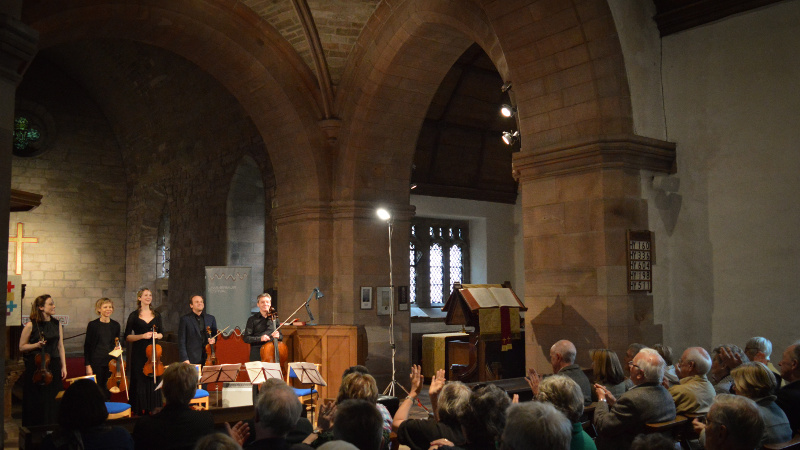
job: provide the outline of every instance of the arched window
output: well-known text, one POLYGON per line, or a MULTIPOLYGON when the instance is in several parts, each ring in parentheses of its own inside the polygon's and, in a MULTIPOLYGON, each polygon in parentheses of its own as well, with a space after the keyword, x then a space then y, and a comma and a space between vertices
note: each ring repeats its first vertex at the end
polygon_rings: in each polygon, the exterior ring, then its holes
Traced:
POLYGON ((156 270, 156 274, 157 278, 169 278, 170 262, 170 221, 169 212, 166 206, 165 206, 159 226, 157 245, 157 252, 156 259, 157 263, 156 270))
POLYGON ((468 275, 469 248, 468 237, 468 222, 438 219, 417 218, 412 221, 410 245, 410 302, 420 307, 441 306, 449 295, 454 283, 466 283, 468 275))

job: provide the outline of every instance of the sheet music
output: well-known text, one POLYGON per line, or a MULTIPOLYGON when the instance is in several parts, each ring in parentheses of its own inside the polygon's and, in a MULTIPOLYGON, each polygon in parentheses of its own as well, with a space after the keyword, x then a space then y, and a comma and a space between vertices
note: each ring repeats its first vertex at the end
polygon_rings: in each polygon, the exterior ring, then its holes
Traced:
POLYGON ((283 379, 283 375, 279 363, 274 363, 255 361, 244 363, 251 384, 259 384, 264 382, 268 379, 276 378, 279 379, 283 379))
POLYGON ((293 362, 288 365, 294 372, 300 382, 304 384, 314 384, 322 386, 327 386, 327 384, 318 370, 316 364, 308 362, 293 362))
POLYGON ((237 378, 238 374, 241 369, 241 363, 236 363, 234 364, 208 365, 203 367, 200 379, 200 384, 203 384, 211 382, 224 382, 233 381, 237 378))

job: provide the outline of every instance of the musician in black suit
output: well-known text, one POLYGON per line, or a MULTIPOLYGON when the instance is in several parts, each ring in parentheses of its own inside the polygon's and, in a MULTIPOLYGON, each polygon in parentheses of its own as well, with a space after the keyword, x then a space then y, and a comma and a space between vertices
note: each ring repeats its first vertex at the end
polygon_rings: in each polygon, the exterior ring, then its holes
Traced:
POLYGON ((212 336, 217 335, 217 324, 214 316, 204 312, 204 299, 199 295, 192 296, 190 301, 191 312, 181 317, 179 325, 179 360, 191 364, 204 364, 206 359, 205 346, 208 344, 215 344, 215 340, 212 336), (211 327, 211 336, 207 332, 207 327, 211 327))
POLYGON ((271 296, 266 293, 261 293, 257 299, 257 303, 259 311, 249 317, 242 338, 244 342, 250 345, 250 361, 260 361, 260 349, 263 344, 274 339, 278 341, 282 341, 282 334, 277 328, 278 323, 270 316, 271 302, 271 296))

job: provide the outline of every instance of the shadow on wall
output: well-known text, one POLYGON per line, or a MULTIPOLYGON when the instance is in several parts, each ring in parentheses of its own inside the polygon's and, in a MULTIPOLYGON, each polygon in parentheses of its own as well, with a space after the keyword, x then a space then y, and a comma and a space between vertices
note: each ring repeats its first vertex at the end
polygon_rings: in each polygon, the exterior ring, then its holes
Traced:
POLYGON ((547 307, 529 322, 529 326, 536 340, 540 345, 540 349, 545 359, 549 361, 549 351, 553 344, 560 340, 565 339, 570 341, 576 346, 577 352, 576 363, 585 368, 591 367, 591 360, 589 354, 590 349, 606 348, 606 345, 594 327, 573 307, 569 305, 565 305, 558 295, 553 305, 547 307))
POLYGON ((673 176, 655 176, 652 181, 655 197, 654 202, 668 236, 672 236, 682 204, 682 197, 678 192, 680 185, 680 178, 673 176))

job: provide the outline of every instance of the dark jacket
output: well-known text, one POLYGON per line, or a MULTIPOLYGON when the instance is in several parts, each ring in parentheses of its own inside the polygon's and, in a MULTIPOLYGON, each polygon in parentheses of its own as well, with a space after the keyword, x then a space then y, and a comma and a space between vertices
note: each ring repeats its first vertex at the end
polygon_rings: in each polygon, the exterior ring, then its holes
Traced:
POLYGON ((588 378, 580 367, 576 364, 572 364, 561 369, 557 374, 558 375, 569 377, 578 384, 583 394, 585 404, 591 403, 592 393, 592 386, 588 378))
POLYGON ((607 402, 598 402, 594 417, 594 423, 598 436, 596 443, 598 449, 629 449, 635 436, 644 432, 646 423, 655 423, 674 420, 676 416, 676 407, 671 395, 662 385, 654 383, 644 383, 634 387, 621 396, 609 410, 607 402))
POLYGON ((171 405, 167 404, 160 413, 150 416, 145 416, 138 419, 132 433, 136 450, 149 450, 153 449, 166 450, 191 450, 201 437, 214 432, 214 422, 213 417, 209 411, 194 411, 187 405, 171 405))
POLYGON ((793 432, 796 433, 800 432, 800 379, 784 386, 777 391, 776 399, 775 403, 783 410, 787 417, 793 432))
POLYGON ((217 324, 214 316, 209 314, 202 313, 204 324, 202 331, 196 321, 194 311, 180 317, 179 328, 179 361, 189 360, 193 364, 203 364, 205 361, 205 347, 208 342, 208 336, 206 331, 206 327, 211 327, 212 336, 217 333, 217 324))

